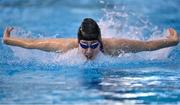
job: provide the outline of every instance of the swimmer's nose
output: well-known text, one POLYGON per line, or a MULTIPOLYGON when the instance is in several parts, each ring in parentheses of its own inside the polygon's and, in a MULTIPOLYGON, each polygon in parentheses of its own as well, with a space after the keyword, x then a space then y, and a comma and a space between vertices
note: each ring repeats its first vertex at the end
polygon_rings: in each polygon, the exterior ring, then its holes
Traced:
POLYGON ((93 53, 91 48, 88 48, 86 53, 90 55, 93 53))
POLYGON ((90 48, 88 48, 86 54, 84 55, 88 58, 92 58, 93 54, 92 49, 90 48))

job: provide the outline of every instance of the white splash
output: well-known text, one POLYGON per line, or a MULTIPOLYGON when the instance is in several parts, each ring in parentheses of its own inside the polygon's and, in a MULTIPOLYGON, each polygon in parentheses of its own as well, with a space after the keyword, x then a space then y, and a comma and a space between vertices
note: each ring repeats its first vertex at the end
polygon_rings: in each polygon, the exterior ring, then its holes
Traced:
POLYGON ((78 51, 78 48, 74 48, 76 49, 73 49, 67 52, 62 54, 56 54, 58 55, 54 56, 54 60, 52 61, 61 65, 65 65, 63 64, 70 66, 78 65, 82 65, 86 62, 86 58, 81 55, 78 51))
MULTIPOLYGON (((103 9, 104 13, 104 16, 100 19, 98 23, 101 29, 102 37, 113 38, 123 38, 135 40, 144 40, 142 41, 155 40, 165 38, 168 33, 164 30, 166 29, 163 30, 156 26, 152 25, 153 24, 149 22, 147 18, 140 16, 129 10, 124 6, 119 6, 121 7, 116 6, 115 5, 113 9, 103 9)), ((172 50, 172 48, 168 47, 170 48, 166 48, 154 51, 146 52, 132 53, 128 53, 122 56, 121 54, 118 58, 122 58, 127 55, 128 59, 132 59, 136 60, 139 59, 148 60, 161 59, 159 60, 165 59, 167 58, 169 54, 172 50)))

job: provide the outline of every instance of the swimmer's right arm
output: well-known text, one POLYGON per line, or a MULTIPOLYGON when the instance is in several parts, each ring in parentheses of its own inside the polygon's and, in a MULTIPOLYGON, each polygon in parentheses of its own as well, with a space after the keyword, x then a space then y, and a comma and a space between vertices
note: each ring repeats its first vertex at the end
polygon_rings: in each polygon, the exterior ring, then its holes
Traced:
POLYGON ((24 39, 20 38, 10 37, 10 34, 13 29, 12 27, 9 27, 5 29, 3 37, 3 42, 8 45, 16 46, 25 48, 30 49, 37 49, 45 51, 63 52, 65 52, 69 50, 70 49, 76 48, 78 47, 77 43, 77 39, 73 38, 68 38, 64 39, 66 38, 49 39, 24 39))

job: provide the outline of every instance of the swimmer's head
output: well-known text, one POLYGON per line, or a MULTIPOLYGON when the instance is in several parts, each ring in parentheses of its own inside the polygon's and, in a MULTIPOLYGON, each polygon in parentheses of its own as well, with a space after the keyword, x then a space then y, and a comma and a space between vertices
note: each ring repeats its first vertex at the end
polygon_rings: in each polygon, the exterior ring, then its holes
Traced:
POLYGON ((81 40, 101 40, 101 32, 99 27, 97 23, 93 19, 89 18, 85 18, 81 24, 80 28, 79 26, 78 35, 78 42, 81 40))
POLYGON ((100 29, 97 23, 93 19, 89 18, 85 18, 81 24, 80 28, 79 26, 78 34, 78 38, 79 48, 80 50, 84 55, 87 59, 94 59, 99 52, 102 51, 103 51, 103 46, 102 42, 101 33, 100 29))

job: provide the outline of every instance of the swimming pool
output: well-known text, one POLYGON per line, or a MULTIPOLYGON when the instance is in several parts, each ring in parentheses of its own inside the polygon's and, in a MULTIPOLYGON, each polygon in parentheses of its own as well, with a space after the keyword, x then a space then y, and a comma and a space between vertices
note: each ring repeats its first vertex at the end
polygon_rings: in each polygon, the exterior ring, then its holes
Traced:
MULTIPOLYGON (((0 104, 73 104, 78 104, 87 105, 91 104, 114 105, 131 105, 137 104, 154 105, 161 104, 165 105, 180 104, 180 50, 179 45, 172 48, 167 48, 151 52, 143 52, 132 54, 131 53, 119 55, 119 57, 111 57, 100 54, 96 60, 85 63, 83 59, 81 59, 77 53, 77 49, 74 49, 64 54, 50 53, 37 50, 29 50, 5 45, 0 41, 0 104)), ((76 37, 77 30, 83 18, 87 17, 91 17, 98 21, 101 28, 103 37, 117 37, 144 40, 157 39, 165 36, 165 29, 169 27, 174 27, 180 34, 180 12, 179 8, 180 2, 177 0, 166 1, 168 0, 153 0, 149 1, 137 0, 111 0, 113 1, 105 0, 79 0, 75 2, 72 0, 65 0, 61 1, 53 0, 31 0, 27 1, 23 0, 0 0, 0 30, 1 40, 3 31, 6 26, 14 26, 15 29, 12 36, 27 38, 57 38, 76 37)))

